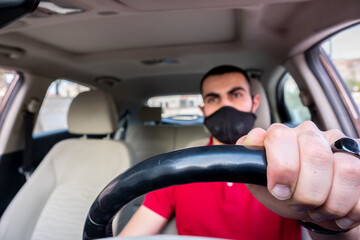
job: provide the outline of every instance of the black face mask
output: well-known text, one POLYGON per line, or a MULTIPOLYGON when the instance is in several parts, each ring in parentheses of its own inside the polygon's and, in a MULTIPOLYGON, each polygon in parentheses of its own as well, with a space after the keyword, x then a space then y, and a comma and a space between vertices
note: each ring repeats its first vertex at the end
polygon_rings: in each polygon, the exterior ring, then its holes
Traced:
POLYGON ((247 134, 253 128, 256 117, 252 112, 246 112, 240 111, 234 108, 229 106, 225 106, 220 109, 209 116, 205 118, 204 123, 209 130, 213 136, 221 142, 227 144, 235 144, 238 139, 243 136, 247 134))

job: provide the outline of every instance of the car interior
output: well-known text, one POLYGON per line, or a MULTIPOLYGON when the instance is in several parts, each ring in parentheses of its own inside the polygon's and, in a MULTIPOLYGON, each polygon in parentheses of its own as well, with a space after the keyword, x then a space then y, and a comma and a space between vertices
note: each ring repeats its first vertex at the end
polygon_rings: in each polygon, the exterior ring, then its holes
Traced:
MULTIPOLYGON (((0 239, 81 239, 88 211, 97 196, 110 181, 123 172, 151 157, 168 152, 207 144, 211 133, 202 125, 203 117, 199 109, 201 105, 200 82, 203 75, 213 67, 226 64, 238 66, 246 70, 251 81, 251 93, 260 95, 260 106, 256 113, 255 127, 266 129, 273 123, 282 123, 292 128, 304 121, 311 120, 322 130, 338 129, 351 137, 359 137, 360 127, 355 85, 348 86, 340 67, 324 49, 324 42, 344 30, 356 27, 360 20, 360 2, 356 0, 236 0, 181 1, 173 0, 41 0, 32 2, 37 6, 23 17, 16 16, 13 21, 4 25, 0 31, 0 239)), ((143 201, 143 195, 120 210, 112 224, 114 235, 118 234, 143 201)), ((176 227, 173 221, 163 230, 163 234, 176 234, 176 227)), ((304 230, 303 239, 309 238, 304 230)))

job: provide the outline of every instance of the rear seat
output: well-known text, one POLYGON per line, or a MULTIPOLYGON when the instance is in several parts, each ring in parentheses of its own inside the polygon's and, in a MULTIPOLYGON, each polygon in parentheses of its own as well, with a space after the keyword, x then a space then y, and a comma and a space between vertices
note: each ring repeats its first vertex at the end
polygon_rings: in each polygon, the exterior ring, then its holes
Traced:
POLYGON ((161 111, 157 108, 151 108, 143 107, 139 113, 140 121, 144 121, 144 125, 131 125, 127 129, 125 141, 129 143, 135 149, 136 159, 136 163, 156 155, 163 153, 187 147, 189 143, 198 139, 209 138, 209 134, 203 125, 188 126, 188 125, 183 126, 173 125, 145 125, 147 123, 157 122, 161 117, 161 111))

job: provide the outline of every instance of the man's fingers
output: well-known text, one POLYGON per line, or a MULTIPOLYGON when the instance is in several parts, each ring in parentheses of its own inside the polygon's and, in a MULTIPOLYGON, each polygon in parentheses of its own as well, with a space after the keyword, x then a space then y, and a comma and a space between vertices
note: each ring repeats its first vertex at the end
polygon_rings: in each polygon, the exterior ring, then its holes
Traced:
POLYGON ((268 164, 267 171, 267 188, 255 187, 248 186, 250 190, 261 202, 280 215, 317 223, 321 226, 336 230, 337 228, 348 229, 360 225, 360 160, 351 154, 338 152, 333 153, 330 145, 345 135, 338 130, 320 131, 313 122, 305 122, 293 129, 281 124, 273 124, 266 131, 257 129, 240 139, 237 144, 244 145, 265 146, 268 164), (278 201, 270 197, 269 192, 278 199, 288 201, 278 201))
POLYGON ((268 190, 277 198, 281 200, 285 200, 290 198, 295 188, 300 166, 297 140, 295 132, 291 129, 281 124, 272 124, 267 131, 266 137, 264 141, 268 163, 267 173, 268 185, 268 190))
POLYGON ((301 128, 297 128, 293 129, 297 132, 297 137, 301 162, 299 177, 297 182, 296 189, 290 202, 290 205, 297 211, 304 212, 322 205, 326 200, 329 194, 331 188, 333 173, 333 154, 331 150, 330 145, 325 138, 320 130, 311 122, 306 122, 301 125, 301 128))
POLYGON ((345 137, 345 135, 340 131, 336 129, 331 129, 333 130, 329 130, 325 132, 323 132, 323 135, 328 142, 329 144, 333 144, 333 143, 341 138, 345 137))
MULTIPOLYGON (((314 211, 310 211, 310 215, 314 220, 319 221, 343 218, 351 211, 355 212, 359 211, 354 207, 357 205, 360 195, 360 161, 355 157, 345 153, 334 153, 334 175, 331 190, 327 200, 324 205, 314 211)), ((346 223, 342 223, 343 225, 346 223)))
POLYGON ((343 229, 348 229, 353 228, 359 225, 360 225, 360 201, 358 201, 354 208, 347 214, 347 216, 340 218, 335 221, 338 226, 343 229))
MULTIPOLYGON (((351 228, 360 224, 360 201, 359 203, 360 194, 359 190, 360 186, 360 161, 356 158, 348 154, 340 153, 334 153, 334 172, 331 191, 327 200, 322 207, 309 212, 311 216, 316 219, 337 219, 335 224, 344 229, 351 228)), ((339 139, 346 136, 338 130, 330 130, 323 133, 323 135, 330 144, 332 144, 339 139)))

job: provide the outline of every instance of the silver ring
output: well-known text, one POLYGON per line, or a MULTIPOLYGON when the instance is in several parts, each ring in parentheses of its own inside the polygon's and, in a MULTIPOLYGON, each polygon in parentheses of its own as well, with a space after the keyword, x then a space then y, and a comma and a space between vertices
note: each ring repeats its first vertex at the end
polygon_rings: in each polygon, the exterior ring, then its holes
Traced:
POLYGON ((331 149, 333 153, 340 152, 350 154, 360 159, 360 144, 356 141, 350 138, 342 138, 338 140, 331 145, 331 149))

